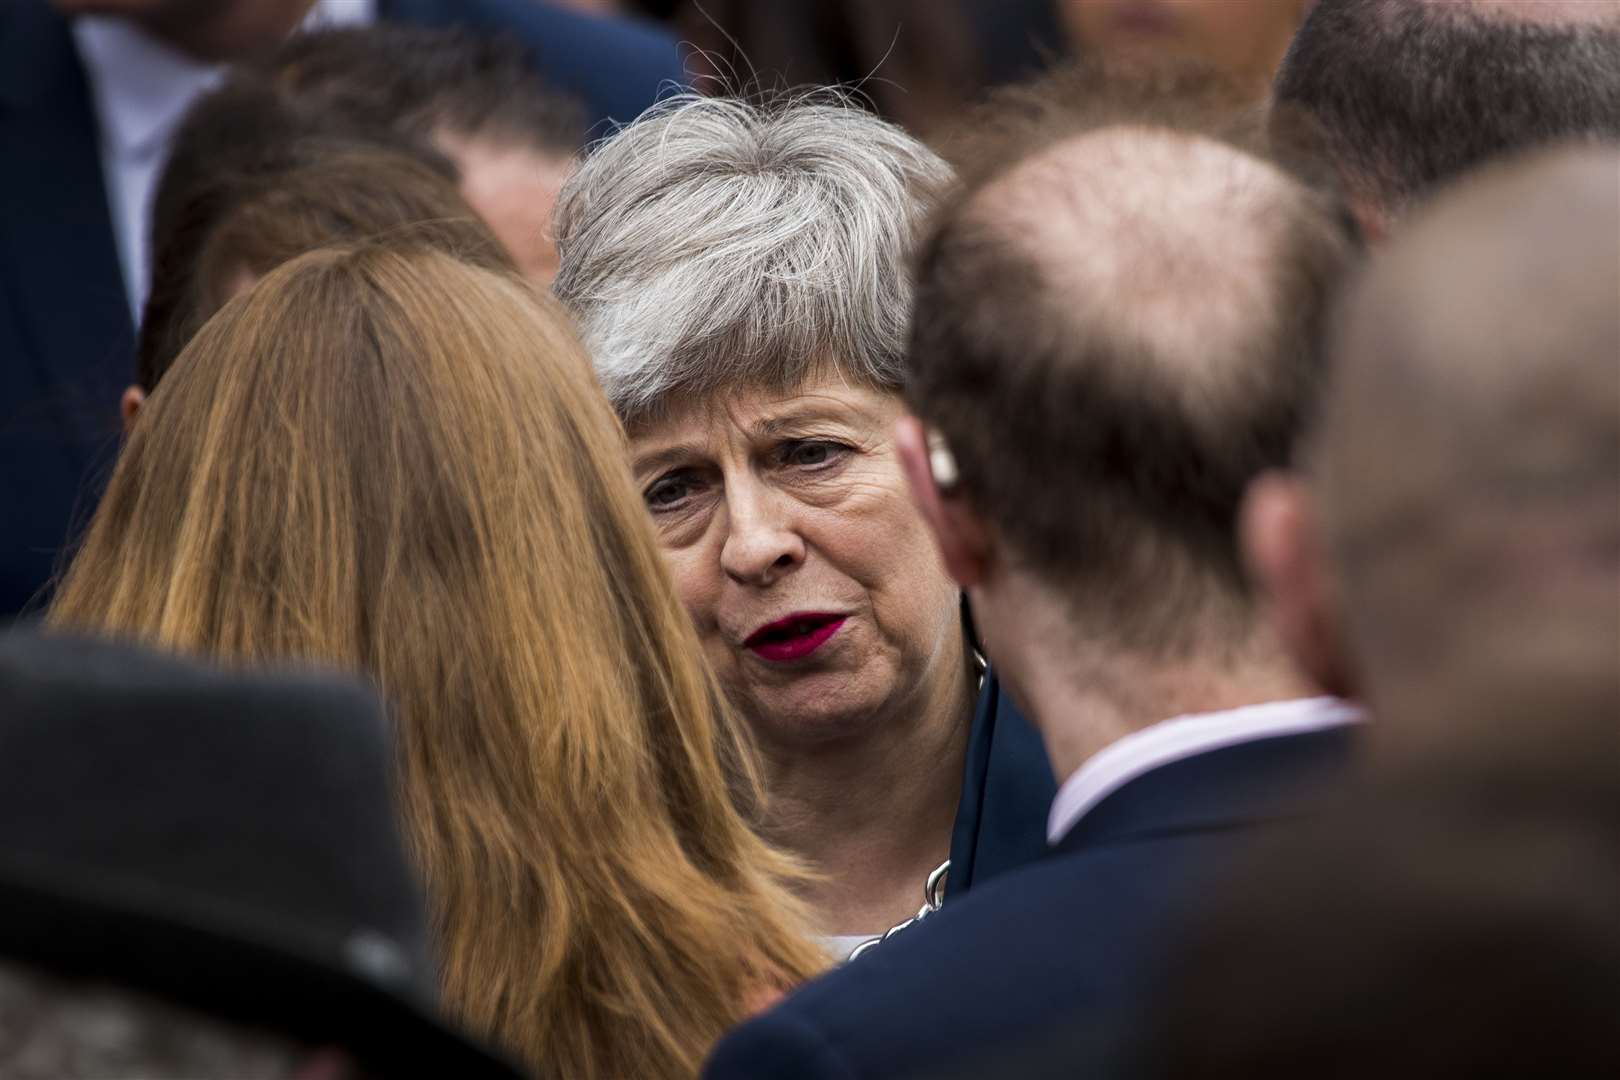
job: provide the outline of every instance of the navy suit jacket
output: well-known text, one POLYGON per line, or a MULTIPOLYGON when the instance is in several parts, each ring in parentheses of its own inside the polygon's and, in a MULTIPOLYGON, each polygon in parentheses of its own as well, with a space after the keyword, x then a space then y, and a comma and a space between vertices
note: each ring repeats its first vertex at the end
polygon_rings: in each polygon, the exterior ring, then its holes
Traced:
POLYGON ((1044 860, 1000 877, 863 956, 800 989, 771 1011, 737 1028, 719 1043, 705 1071, 706 1080, 831 1080, 950 1075, 998 1075, 995 1063, 1024 1041, 1041 1042, 1057 1026, 1091 1032, 1095 1038, 1074 1038, 1070 1075, 1109 1075, 1118 1061, 1119 1040, 1150 990, 1151 976, 1163 963, 1164 942, 1201 902, 1206 889, 1264 825, 1306 813, 1323 779, 1341 774, 1349 760, 1352 734, 1344 729, 1258 740, 1174 762, 1129 782, 1090 811, 1044 860))
MULTIPOLYGON (((86 521, 118 446, 120 392, 133 380, 133 333, 101 170, 96 119, 85 76, 67 22, 44 0, 0 1, 0 259, 0 623, 23 609, 43 588, 65 543, 86 521)), ((513 33, 531 48, 538 68, 554 85, 583 99, 600 128, 608 119, 629 121, 684 76, 676 42, 662 32, 625 21, 594 18, 529 0, 378 0, 382 18, 429 25, 456 23, 513 33)))
POLYGON ((952 904, 972 887, 1041 858, 1046 854, 1046 821, 1057 787, 1041 736, 1004 693, 992 668, 981 687, 968 739, 961 790, 950 847, 951 869, 946 881, 945 901, 952 904))

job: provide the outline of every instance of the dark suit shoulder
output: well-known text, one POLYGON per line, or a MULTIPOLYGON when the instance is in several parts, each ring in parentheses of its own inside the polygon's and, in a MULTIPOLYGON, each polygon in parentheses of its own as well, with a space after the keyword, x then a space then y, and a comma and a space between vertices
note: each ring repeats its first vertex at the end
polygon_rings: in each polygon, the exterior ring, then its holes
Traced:
POLYGON ((998 877, 851 963, 806 985, 768 1014, 736 1030, 720 1044, 705 1075, 713 1080, 778 1075, 885 1077, 925 1071, 926 1066, 1033 1031, 1062 1013, 1111 1014, 1135 979, 1148 930, 1168 917, 1172 894, 1193 865, 1199 865, 1235 839, 1182 835, 1054 857, 998 877), (819 1046, 813 1060, 838 1062, 841 1071, 791 1073, 808 1048, 819 1046))
MULTIPOLYGON (((721 1042, 705 1075, 713 1080, 754 1076, 881 1077, 920 1075, 1077 1017, 1098 1033, 1122 1029, 1161 962, 1163 941, 1197 906, 1207 881, 1245 850, 1282 807, 1254 790, 1284 748, 1258 745, 1226 749, 1213 759, 1226 777, 1228 799, 1215 799, 1211 782, 1197 793, 1200 810, 1174 798, 1177 776, 1172 766, 1131 782, 1162 791, 1145 793, 1139 804, 1162 817, 1168 827, 1156 830, 1151 820, 1088 844, 1065 846, 1033 865, 1006 872, 858 959, 802 987, 770 1013, 740 1028, 721 1042), (799 1060, 836 1062, 840 1071, 792 1072, 799 1060)), ((1313 736, 1289 736, 1309 742, 1294 748, 1314 757, 1325 744, 1313 736)), ((1101 1037, 1093 1045, 1098 1056, 1117 1049, 1101 1037)))

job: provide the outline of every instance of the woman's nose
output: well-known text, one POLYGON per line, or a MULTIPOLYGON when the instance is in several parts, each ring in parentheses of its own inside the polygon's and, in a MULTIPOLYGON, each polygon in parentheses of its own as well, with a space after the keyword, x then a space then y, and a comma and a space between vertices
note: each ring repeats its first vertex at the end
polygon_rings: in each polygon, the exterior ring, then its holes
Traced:
POLYGON ((722 568, 728 577, 742 584, 765 587, 803 562, 805 546, 791 514, 769 493, 747 489, 727 491, 728 532, 721 553, 722 568))

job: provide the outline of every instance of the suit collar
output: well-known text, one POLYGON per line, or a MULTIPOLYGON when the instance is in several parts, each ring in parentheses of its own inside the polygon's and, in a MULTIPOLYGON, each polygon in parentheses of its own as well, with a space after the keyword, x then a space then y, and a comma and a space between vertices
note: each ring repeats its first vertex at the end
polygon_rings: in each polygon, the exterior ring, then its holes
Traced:
POLYGON ((150 35, 127 19, 107 16, 87 16, 73 21, 72 32, 94 96, 102 138, 121 156, 143 156, 159 152, 195 98, 214 86, 223 75, 223 65, 203 62, 150 35))
POLYGON ((1049 840, 1055 844, 1093 807, 1135 778, 1184 758, 1258 739, 1325 729, 1359 721, 1363 715, 1358 706, 1337 698, 1324 696, 1273 701, 1220 711, 1179 716, 1132 733, 1097 752, 1063 783, 1050 807, 1047 829, 1049 840))
POLYGON ((1340 725, 1321 730, 1262 738, 1186 757, 1136 777, 1107 796, 1080 819, 1054 849, 1066 854, 1101 845, 1172 834, 1228 828, 1296 817, 1310 812, 1324 793, 1348 770, 1355 742, 1355 725, 1340 725))

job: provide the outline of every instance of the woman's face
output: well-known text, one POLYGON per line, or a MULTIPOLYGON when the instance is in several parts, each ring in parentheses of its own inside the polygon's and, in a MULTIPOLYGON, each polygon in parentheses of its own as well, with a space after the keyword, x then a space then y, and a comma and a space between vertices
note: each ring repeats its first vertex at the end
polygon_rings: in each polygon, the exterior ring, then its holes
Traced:
POLYGON ((727 692, 767 746, 789 749, 856 738, 925 707, 931 693, 961 675, 962 649, 956 591, 906 491, 891 432, 903 408, 895 395, 830 379, 810 383, 789 394, 743 392, 686 406, 632 433, 633 469, 676 584, 727 692))

